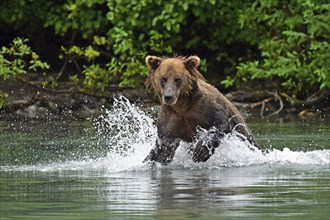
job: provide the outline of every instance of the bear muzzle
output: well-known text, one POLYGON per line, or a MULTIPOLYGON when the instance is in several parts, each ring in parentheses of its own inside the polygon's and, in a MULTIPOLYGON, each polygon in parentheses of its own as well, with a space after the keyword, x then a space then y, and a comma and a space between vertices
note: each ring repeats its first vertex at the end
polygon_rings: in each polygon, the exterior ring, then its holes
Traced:
POLYGON ((173 96, 165 96, 164 99, 167 104, 170 104, 173 100, 174 99, 173 96))
POLYGON ((170 86, 166 87, 165 87, 163 94, 162 100, 163 102, 163 104, 172 105, 176 104, 177 100, 176 94, 175 93, 175 89, 170 86))
POLYGON ((177 101, 178 100, 174 97, 176 96, 167 95, 162 97, 163 101, 162 99, 163 104, 170 105, 175 105, 177 101))

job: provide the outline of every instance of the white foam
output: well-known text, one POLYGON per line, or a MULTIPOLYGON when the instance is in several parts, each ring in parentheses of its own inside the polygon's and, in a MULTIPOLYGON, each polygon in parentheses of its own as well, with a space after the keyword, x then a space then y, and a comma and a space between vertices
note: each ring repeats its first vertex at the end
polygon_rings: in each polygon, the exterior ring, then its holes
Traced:
MULTIPOLYGON (((29 166, 2 166, 1 170, 28 170, 45 172, 50 171, 73 170, 103 170, 107 172, 119 172, 126 171, 147 170, 151 169, 151 166, 142 162, 154 145, 157 135, 157 131, 154 124, 154 120, 143 111, 129 102, 126 98, 120 97, 114 104, 113 108, 107 110, 106 114, 98 119, 95 123, 98 144, 108 149, 108 154, 104 157, 93 159, 86 158, 76 161, 69 161, 57 163, 33 165, 29 166)), ((207 162, 203 163, 194 163, 187 151, 188 143, 181 143, 171 164, 166 166, 172 169, 220 169, 224 167, 237 167, 266 164, 290 164, 313 165, 330 165, 330 149, 309 151, 305 152, 301 151, 292 151, 287 147, 282 150, 277 149, 273 149, 265 151, 254 149, 248 142, 243 140, 233 133, 225 135, 221 144, 207 162)), ((163 167, 159 163, 154 167, 163 167)), ((202 134, 200 138, 205 138, 202 134)))

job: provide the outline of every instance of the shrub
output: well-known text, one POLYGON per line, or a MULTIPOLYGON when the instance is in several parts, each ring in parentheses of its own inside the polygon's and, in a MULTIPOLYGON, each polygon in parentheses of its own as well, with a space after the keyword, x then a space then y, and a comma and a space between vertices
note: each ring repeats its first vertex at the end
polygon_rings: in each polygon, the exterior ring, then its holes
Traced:
MULTIPOLYGON (((48 64, 40 60, 38 55, 26 44, 27 40, 25 39, 17 38, 12 41, 9 47, 2 46, 0 53, 0 78, 6 80, 11 77, 15 78, 19 75, 24 74, 31 71, 37 71, 46 69, 50 68, 48 64)), ((5 104, 4 100, 8 95, 0 90, 0 108, 5 104)))
POLYGON ((33 51, 31 49, 26 43, 28 39, 15 38, 12 43, 9 47, 2 46, 0 53, 0 77, 5 80, 11 77, 15 77, 21 74, 25 74, 30 71, 44 70, 49 68, 48 64, 40 60, 38 55, 33 51))
POLYGON ((330 18, 329 14, 330 8, 330 4, 326 1, 307 1, 301 0, 285 2, 273 0, 269 1, 258 0, 243 11, 240 17, 240 22, 243 28, 253 29, 256 34, 257 44, 260 50, 261 55, 260 59, 243 62, 238 65, 236 75, 228 77, 222 83, 227 86, 239 85, 249 80, 256 80, 258 79, 271 81, 276 83, 276 87, 283 90, 287 90, 293 93, 308 93, 319 89, 330 88, 330 25, 330 18))

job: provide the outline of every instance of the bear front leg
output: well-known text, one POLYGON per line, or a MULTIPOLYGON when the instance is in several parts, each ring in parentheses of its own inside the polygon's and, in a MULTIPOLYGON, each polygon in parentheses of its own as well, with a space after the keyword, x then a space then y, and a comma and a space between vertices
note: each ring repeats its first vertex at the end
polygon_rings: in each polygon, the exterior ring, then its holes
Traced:
POLYGON ((193 156, 192 158, 193 162, 197 163, 201 162, 205 162, 214 154, 215 150, 219 145, 219 142, 217 141, 205 143, 202 142, 204 141, 198 141, 193 151, 193 156))
POLYGON ((193 162, 197 163, 202 162, 206 162, 214 153, 216 148, 220 145, 220 142, 221 138, 225 135, 222 133, 216 133, 213 131, 208 131, 208 134, 206 139, 198 140, 194 147, 193 146, 192 155, 193 155, 192 158, 193 162))
POLYGON ((166 164, 172 161, 175 154, 175 152, 179 145, 180 141, 180 139, 176 138, 158 138, 156 141, 156 146, 151 150, 149 154, 143 161, 143 162, 152 161, 159 162, 165 164, 166 164))

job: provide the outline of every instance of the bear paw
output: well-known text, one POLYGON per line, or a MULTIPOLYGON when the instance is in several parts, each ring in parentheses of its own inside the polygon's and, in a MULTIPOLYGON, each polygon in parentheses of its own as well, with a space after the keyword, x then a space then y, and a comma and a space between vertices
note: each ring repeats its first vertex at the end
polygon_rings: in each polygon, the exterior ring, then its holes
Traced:
POLYGON ((196 144, 196 146, 193 150, 192 154, 193 156, 192 158, 193 162, 197 163, 201 162, 205 162, 214 154, 215 150, 219 145, 220 144, 216 141, 213 141, 206 145, 202 144, 201 141, 200 142, 196 144))

